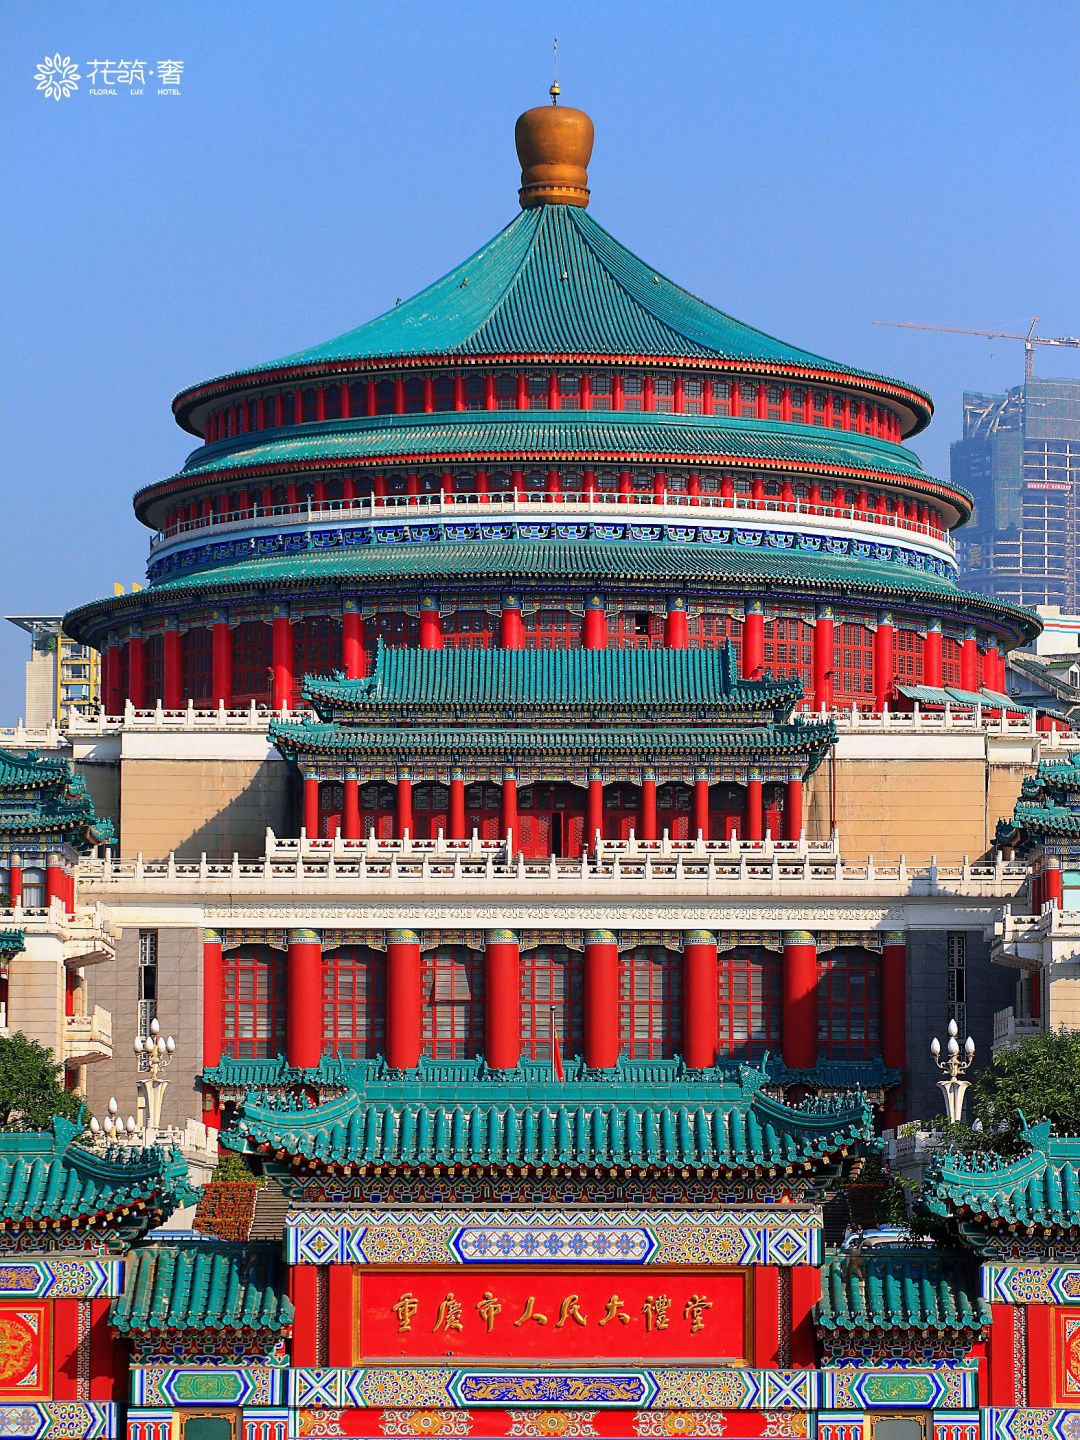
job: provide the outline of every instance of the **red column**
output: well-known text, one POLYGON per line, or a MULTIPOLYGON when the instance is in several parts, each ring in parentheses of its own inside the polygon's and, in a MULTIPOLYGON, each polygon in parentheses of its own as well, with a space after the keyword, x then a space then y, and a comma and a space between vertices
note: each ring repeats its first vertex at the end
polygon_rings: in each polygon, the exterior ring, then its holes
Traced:
POLYGON ((881 616, 874 634, 873 649, 873 672, 875 709, 880 712, 884 710, 892 697, 895 680, 894 655, 894 631, 891 617, 886 613, 881 616))
POLYGON ((683 597, 669 597, 665 623, 665 646, 674 649, 687 649, 689 645, 688 614, 683 597))
POLYGON ((319 781, 316 777, 304 775, 303 780, 303 801, 304 829, 309 838, 317 837, 319 826, 319 781))
POLYGON ((591 1068, 612 1068, 617 1064, 620 1050, 619 1019, 618 949, 615 934, 605 930, 586 931, 584 958, 584 1053, 586 1065, 591 1068))
POLYGON ((521 986, 519 942, 516 934, 508 929, 487 932, 485 951, 485 1057, 488 1065, 496 1069, 515 1069, 521 1057, 521 986))
POLYGON ((422 1039, 422 997, 420 947, 419 936, 412 930, 395 930, 388 933, 387 961, 386 1059, 392 1069, 415 1069, 419 1063, 422 1039))
POLYGON ((758 678, 764 664, 764 618, 762 602, 748 601, 746 607, 742 634, 741 667, 742 678, 751 679, 758 678))
POLYGON ((212 679, 214 704, 228 706, 231 702, 233 690, 233 635, 227 620, 219 619, 214 622, 212 630, 212 679))
POLYGON ((1055 857, 1047 857, 1042 875, 1043 885, 1042 893, 1043 902, 1059 908, 1063 908, 1063 883, 1062 872, 1059 859, 1055 857))
POLYGON ((224 1030, 222 1005, 223 997, 223 978, 222 939, 219 932, 206 928, 203 932, 203 964, 202 985, 203 1011, 202 1034, 203 1038, 202 1065, 205 1070, 218 1066, 222 1058, 224 1030))
POLYGON ((978 688, 978 649, 977 640, 973 629, 969 629, 965 634, 961 644, 960 665, 960 689, 975 692, 978 688))
POLYGON ((983 673, 984 677, 983 688, 993 690, 999 693, 1005 693, 1005 666, 1004 657, 997 644, 991 643, 985 652, 983 673))
POLYGON ((603 838, 603 782, 602 773, 598 771, 590 771, 588 777, 585 846, 591 851, 596 843, 597 833, 603 838))
POLYGON ((45 891, 46 905, 49 905, 54 898, 62 901, 67 909, 66 891, 67 885, 67 878, 64 871, 62 857, 58 854, 48 854, 47 859, 45 880, 46 884, 45 891))
POLYGON ((801 778, 790 778, 786 785, 783 821, 784 838, 789 841, 798 841, 801 836, 803 824, 803 783, 801 778))
POLYGON ((520 597, 512 594, 502 596, 502 605, 500 617, 500 645, 506 649, 516 650, 524 648, 523 622, 520 597))
POLYGON ((409 832, 410 838, 415 832, 413 816, 412 782, 410 778, 403 776, 397 779, 397 838, 404 838, 405 832, 409 832))
POLYGON ((163 704, 165 709, 175 710, 182 708, 182 665, 180 635, 175 626, 170 625, 162 632, 163 704))
POLYGON ((294 680, 293 668, 294 662, 293 633, 288 615, 277 614, 272 621, 272 687, 271 703, 274 710, 288 709, 291 705, 294 680))
POLYGON ((310 1070, 318 1066, 322 1057, 323 1031, 322 947, 318 932, 306 929, 295 929, 288 932, 287 992, 286 999, 286 1054, 289 1065, 310 1070))
POLYGON ((606 649, 608 637, 606 612, 603 597, 598 595, 591 595, 586 600, 585 605, 583 629, 583 648, 590 650, 606 649))
POLYGON ((21 855, 17 853, 12 853, 9 858, 9 902, 13 907, 22 903, 23 889, 23 873, 21 855))
POLYGON ((758 773, 751 771, 746 785, 744 808, 742 840, 759 841, 763 839, 763 810, 762 781, 758 773))
POLYGON ((716 1060, 718 1024, 717 938, 709 931, 689 931, 684 938, 683 957, 683 1050, 685 1063, 692 1068, 712 1067, 716 1060))
MULTIPOLYGON (((903 1077, 906 1067, 906 1028, 907 950, 906 937, 903 932, 887 932, 883 938, 881 989, 881 1034, 882 1056, 886 1066, 900 1071, 903 1077)), ((887 1093, 885 1119, 886 1125, 899 1123, 903 1118, 902 1098, 895 1088, 887 1093)))
POLYGON ((455 840, 464 840, 466 836, 465 797, 465 785, 463 773, 456 769, 451 775, 449 793, 448 838, 455 840))
POLYGON ((443 645, 442 620, 438 601, 435 597, 425 596, 421 598, 419 617, 419 645, 422 650, 440 650, 443 645))
POLYGON ((832 709, 834 693, 834 622, 831 607, 822 607, 818 611, 813 631, 812 665, 813 701, 815 709, 832 709))
POLYGON ((349 680, 363 678, 366 672, 364 621, 356 602, 347 599, 343 602, 342 617, 342 667, 345 677, 349 680))
POLYGON ((928 687, 940 688, 942 684, 943 669, 942 664, 943 642, 942 631, 939 624, 934 624, 928 627, 924 642, 922 684, 928 687))
POLYGON ((501 792, 501 835, 506 836, 512 833, 516 842, 520 840, 517 799, 517 778, 511 771, 503 777, 501 792))
POLYGON ((554 500, 562 500, 561 477, 560 471, 556 468, 549 468, 546 474, 546 492, 548 496, 554 500))
POLYGON ((343 788, 342 838, 353 840, 362 839, 359 802, 359 782, 355 772, 344 777, 343 788))
POLYGON ((641 782, 638 839, 652 841, 657 839, 657 809, 655 772, 645 771, 641 782))
POLYGON ((138 635, 131 635, 128 642, 128 698, 136 709, 145 708, 147 703, 146 692, 145 646, 143 638, 138 635))
POLYGON ((693 838, 697 838, 699 832, 702 839, 707 842, 710 838, 709 803, 709 783, 707 778, 699 777, 694 780, 693 817, 693 838))
POLYGON ((784 1064, 793 1069, 811 1069, 817 1062, 817 953, 813 935, 803 931, 789 931, 783 936, 782 987, 782 1042, 784 1064))

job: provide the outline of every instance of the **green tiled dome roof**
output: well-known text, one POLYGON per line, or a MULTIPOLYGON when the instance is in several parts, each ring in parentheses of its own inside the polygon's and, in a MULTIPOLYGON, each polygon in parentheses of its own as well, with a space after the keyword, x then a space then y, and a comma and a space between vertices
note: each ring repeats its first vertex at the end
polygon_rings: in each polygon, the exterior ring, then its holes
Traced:
MULTIPOLYGON (((901 383, 827 359, 748 326, 682 288, 624 247, 583 209, 565 205, 546 205, 523 211, 483 247, 435 283, 371 321, 331 340, 205 383, 211 385, 306 367, 326 368, 374 359, 444 355, 493 356, 629 357, 729 361, 761 368, 863 379, 901 389, 924 424, 933 409, 928 397, 901 383)), ((178 395, 175 408, 182 413, 204 385, 178 395)))

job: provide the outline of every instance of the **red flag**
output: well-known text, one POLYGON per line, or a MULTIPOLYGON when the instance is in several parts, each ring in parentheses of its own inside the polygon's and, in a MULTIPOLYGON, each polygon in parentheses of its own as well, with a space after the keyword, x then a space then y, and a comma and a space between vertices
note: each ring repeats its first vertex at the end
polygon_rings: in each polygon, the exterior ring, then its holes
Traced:
POLYGON ((564 1069, 560 1046, 555 1023, 556 1009, 552 1006, 550 1014, 551 1055, 552 1071, 554 1078, 561 1082, 565 1079, 564 1069))

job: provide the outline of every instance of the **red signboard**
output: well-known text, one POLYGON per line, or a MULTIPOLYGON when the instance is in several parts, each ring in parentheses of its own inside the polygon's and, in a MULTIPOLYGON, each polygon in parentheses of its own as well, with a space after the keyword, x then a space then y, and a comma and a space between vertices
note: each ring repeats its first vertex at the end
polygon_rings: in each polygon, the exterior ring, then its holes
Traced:
POLYGON ((519 1268, 513 1267, 356 1271, 355 1362, 479 1359, 492 1363, 528 1360, 578 1364, 594 1361, 688 1361, 694 1363, 747 1362, 749 1354, 751 1292, 746 1271, 735 1269, 660 1270, 519 1268))

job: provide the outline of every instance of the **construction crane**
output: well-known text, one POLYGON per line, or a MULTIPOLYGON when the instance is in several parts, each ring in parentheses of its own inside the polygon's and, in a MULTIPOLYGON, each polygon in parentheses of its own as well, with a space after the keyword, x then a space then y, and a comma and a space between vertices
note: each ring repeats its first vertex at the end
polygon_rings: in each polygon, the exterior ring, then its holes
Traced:
POLYGON ((1063 347, 1080 349, 1080 337, 1052 337, 1038 336, 1034 333, 1039 317, 1033 316, 1027 334, 986 329, 976 329, 911 322, 873 321, 877 325, 979 336, 991 339, 999 338, 1023 341, 1025 348, 1025 380, 1034 378, 1034 346, 1039 345, 1063 347))

